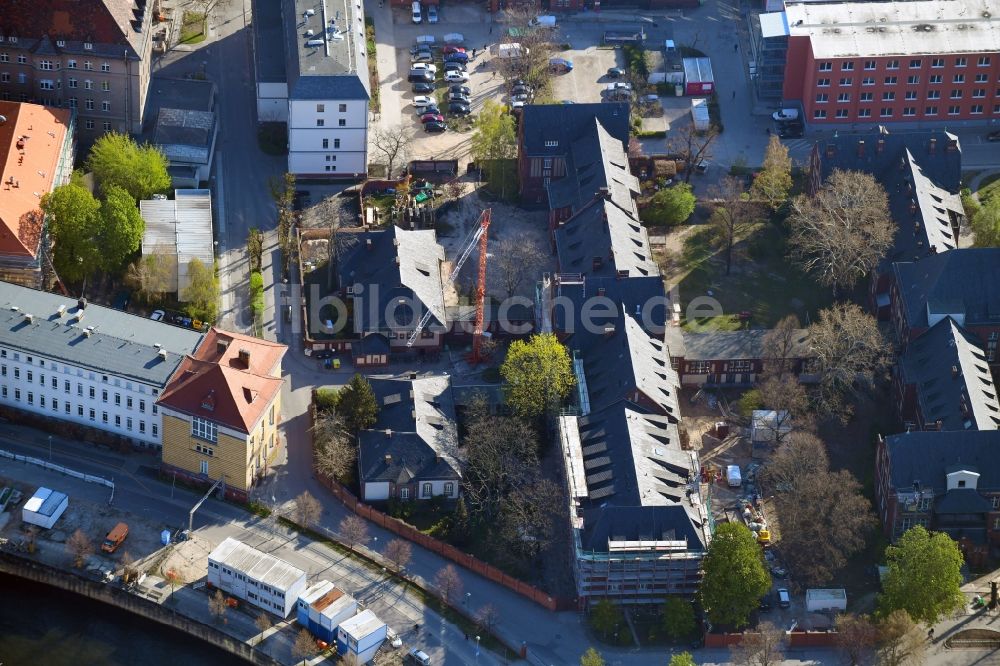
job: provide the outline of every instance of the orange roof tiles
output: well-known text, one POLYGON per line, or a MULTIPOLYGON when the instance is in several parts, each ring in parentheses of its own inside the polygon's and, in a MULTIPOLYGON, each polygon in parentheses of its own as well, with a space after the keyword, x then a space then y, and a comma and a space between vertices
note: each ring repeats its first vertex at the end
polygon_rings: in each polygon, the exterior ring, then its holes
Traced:
POLYGON ((0 127, 0 254, 35 257, 38 250, 43 221, 40 205, 41 196, 51 191, 56 184, 60 157, 69 127, 71 112, 65 109, 57 109, 31 104, 0 101, 0 115, 7 119, 0 127))
POLYGON ((196 352, 184 359, 158 401, 160 405, 187 414, 200 417, 239 431, 249 433, 281 390, 280 361, 287 349, 284 345, 212 328, 196 352), (241 355, 244 351, 249 353, 249 365, 241 355))

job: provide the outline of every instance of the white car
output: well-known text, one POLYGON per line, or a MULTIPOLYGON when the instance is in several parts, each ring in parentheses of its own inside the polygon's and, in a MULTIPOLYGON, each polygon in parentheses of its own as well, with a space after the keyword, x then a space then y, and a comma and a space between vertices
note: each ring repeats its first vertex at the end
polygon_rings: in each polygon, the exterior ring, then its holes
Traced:
POLYGON ((444 77, 446 81, 451 82, 466 83, 469 79, 468 75, 465 72, 457 71, 447 71, 444 77))
POLYGON ((166 313, 162 310, 156 310, 150 314, 150 319, 154 321, 162 321, 166 313))
POLYGON ((436 6, 430 4, 427 8, 427 15, 428 23, 434 24, 438 23, 438 15, 436 6))
POLYGON ((433 64, 420 62, 411 63, 411 72, 415 70, 425 70, 433 74, 437 72, 437 66, 433 64))
POLYGON ((413 105, 417 107, 424 107, 434 105, 436 105, 436 101, 432 98, 428 96, 422 95, 414 96, 413 105))
POLYGON ((413 1, 412 4, 412 19, 413 23, 417 24, 421 23, 422 19, 421 10, 421 5, 419 1, 413 1))
POLYGON ((787 108, 774 112, 772 115, 773 120, 778 121, 796 120, 799 116, 798 110, 793 108, 787 108))

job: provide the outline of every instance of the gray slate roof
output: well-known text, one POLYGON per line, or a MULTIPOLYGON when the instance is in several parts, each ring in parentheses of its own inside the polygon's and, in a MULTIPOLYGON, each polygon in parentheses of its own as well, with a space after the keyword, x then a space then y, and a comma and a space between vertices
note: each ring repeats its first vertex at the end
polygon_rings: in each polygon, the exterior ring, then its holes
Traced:
POLYGON ((215 113, 207 111, 197 111, 165 108, 161 108, 157 120, 154 141, 163 151, 169 160, 188 162, 208 163, 215 123, 215 113))
POLYGON ((461 471, 454 401, 449 376, 415 378, 369 378, 379 406, 378 419, 371 429, 359 433, 359 464, 363 481, 389 481, 396 483, 436 479, 461 479, 461 471))
POLYGON ((891 485, 898 490, 912 489, 914 481, 919 481, 922 488, 932 488, 937 496, 946 492, 946 474, 957 466, 967 469, 974 468, 980 473, 977 485, 979 491, 1000 492, 1000 466, 997 462, 1000 451, 1000 431, 915 431, 886 437, 886 448, 889 460, 891 485))
POLYGON ((566 176, 553 181, 548 187, 549 207, 555 209, 570 206, 574 213, 582 208, 596 196, 601 188, 608 188, 611 200, 635 216, 636 211, 633 199, 639 192, 638 179, 631 174, 624 142, 610 134, 598 120, 594 119, 592 126, 586 129, 580 137, 571 143, 566 159, 566 176))
POLYGON ((95 372, 134 380, 157 387, 164 386, 183 358, 197 349, 204 337, 201 333, 94 304, 87 304, 82 321, 76 319, 80 311, 77 300, 0 281, 0 347, 89 369, 95 372), (159 358, 157 343, 167 352, 166 359, 159 358), (88 337, 85 330, 93 326, 93 333, 88 337), (64 314, 58 315, 59 306, 64 306, 64 314), (34 315, 32 321, 27 321, 26 314, 34 315))
POLYGON ((597 277, 614 277, 619 273, 632 277, 659 276, 659 268, 653 259, 646 229, 628 209, 620 207, 610 200, 596 199, 556 229, 555 236, 560 272, 581 273, 597 277), (600 265, 595 268, 595 260, 600 260, 600 265))
MULTIPOLYGON (((671 357, 689 360, 732 360, 761 359, 764 354, 764 339, 770 331, 766 329, 747 329, 736 331, 690 332, 674 327, 668 327, 666 339, 671 357)), ((795 334, 790 358, 808 358, 812 355, 808 344, 807 329, 798 329, 795 334)))
POLYGON ((930 423, 940 421, 943 430, 961 430, 971 428, 979 430, 996 430, 1000 424, 1000 404, 986 357, 976 337, 962 331, 951 317, 945 317, 909 345, 899 362, 904 383, 914 386, 923 418, 930 423), (964 403, 967 407, 966 414, 961 410, 964 403))
POLYGON ((934 503, 934 513, 939 514, 959 514, 986 513, 992 511, 991 503, 975 489, 969 488, 955 488, 945 493, 943 497, 934 503))
POLYGON ((952 315, 962 327, 1000 324, 1000 248, 969 248, 955 250, 927 257, 915 262, 896 262, 893 266, 908 324, 912 328, 927 327, 943 316, 952 315))
POLYGON ((337 235, 338 278, 342 289, 354 285, 360 285, 364 288, 361 293, 355 288, 354 300, 355 332, 359 333, 389 328, 386 316, 401 299, 415 298, 422 305, 421 311, 415 314, 407 303, 395 307, 396 328, 412 328, 423 314, 423 307, 431 312, 438 325, 447 323, 440 266, 446 257, 442 246, 438 244, 433 230, 406 230, 391 226, 382 230, 358 232, 343 230, 337 235), (372 302, 373 294, 377 294, 377 303, 372 302))
POLYGON ((695 511, 684 505, 640 507, 608 506, 584 510, 584 529, 581 539, 581 546, 584 551, 608 552, 608 541, 670 540, 686 541, 688 551, 701 551, 707 548, 703 535, 701 519, 695 511))
POLYGON ((612 137, 623 143, 628 141, 629 133, 629 104, 624 102, 606 103, 527 105, 522 109, 521 122, 523 134, 523 154, 527 156, 561 156, 567 153, 571 144, 589 130, 596 118, 612 137), (546 142, 554 142, 558 145, 546 146, 546 142))
POLYGON ((553 315, 553 326, 557 331, 574 335, 573 347, 585 349, 591 344, 581 338, 603 335, 604 323, 615 323, 623 313, 646 315, 649 321, 645 327, 651 332, 659 334, 664 330, 668 315, 666 295, 662 277, 658 275, 647 277, 631 277, 621 280, 610 277, 597 277, 585 276, 581 281, 559 282, 553 315), (597 316, 604 308, 592 312, 596 330, 586 331, 581 318, 587 303, 596 304, 599 297, 604 306, 615 309, 610 317, 597 316))
POLYGON ((370 96, 366 48, 364 14, 358 3, 347 0, 286 0, 282 3, 285 29, 288 91, 289 99, 312 100, 368 100, 370 96), (324 39, 325 45, 308 47, 307 42, 324 39))

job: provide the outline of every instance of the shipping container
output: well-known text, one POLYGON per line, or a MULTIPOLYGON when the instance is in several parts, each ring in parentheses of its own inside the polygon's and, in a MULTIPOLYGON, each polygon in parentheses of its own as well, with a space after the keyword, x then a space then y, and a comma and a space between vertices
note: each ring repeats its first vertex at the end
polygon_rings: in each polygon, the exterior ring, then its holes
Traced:
POLYGON ((684 58, 682 62, 685 82, 685 94, 696 96, 709 96, 715 91, 714 82, 714 76, 710 59, 706 57, 700 58, 684 58))

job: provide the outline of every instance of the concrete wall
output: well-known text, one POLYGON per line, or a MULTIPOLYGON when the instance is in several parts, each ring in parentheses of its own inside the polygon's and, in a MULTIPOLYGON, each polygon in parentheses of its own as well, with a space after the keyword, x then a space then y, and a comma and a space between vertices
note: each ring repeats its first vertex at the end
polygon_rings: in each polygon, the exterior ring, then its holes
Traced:
POLYGON ((160 605, 112 586, 78 577, 71 573, 63 571, 0 551, 0 572, 65 590, 121 609, 161 624, 169 626, 231 653, 251 663, 261 666, 276 666, 280 663, 266 655, 252 649, 249 645, 230 636, 215 628, 178 614, 160 605))

